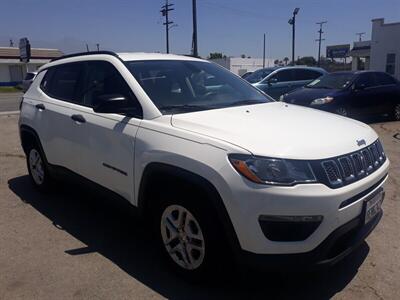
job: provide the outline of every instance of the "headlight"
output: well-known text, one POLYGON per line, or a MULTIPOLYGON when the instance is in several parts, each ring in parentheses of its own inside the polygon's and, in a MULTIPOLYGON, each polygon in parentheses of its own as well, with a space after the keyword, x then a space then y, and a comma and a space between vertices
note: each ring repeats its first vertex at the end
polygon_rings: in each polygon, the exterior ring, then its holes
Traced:
POLYGON ((253 182, 257 183, 277 185, 293 185, 297 183, 309 183, 316 182, 315 176, 308 162, 299 160, 289 160, 269 158, 257 157, 248 155, 233 154, 229 155, 229 159, 234 168, 243 176, 253 182))
POLYGON ((319 98, 312 101, 311 104, 312 105, 321 105, 329 103, 333 101, 334 99, 335 98, 329 96, 324 98, 319 98))

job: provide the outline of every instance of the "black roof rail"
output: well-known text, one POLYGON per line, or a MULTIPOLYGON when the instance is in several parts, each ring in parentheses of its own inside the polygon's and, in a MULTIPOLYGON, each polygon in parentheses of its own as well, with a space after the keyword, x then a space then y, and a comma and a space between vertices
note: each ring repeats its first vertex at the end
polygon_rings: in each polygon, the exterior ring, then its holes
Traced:
POLYGON ((111 51, 91 51, 89 52, 85 52, 75 53, 67 55, 62 56, 57 58, 52 59, 50 62, 51 62, 67 58, 82 56, 90 55, 103 54, 107 55, 111 55, 120 59, 118 55, 115 52, 111 51))

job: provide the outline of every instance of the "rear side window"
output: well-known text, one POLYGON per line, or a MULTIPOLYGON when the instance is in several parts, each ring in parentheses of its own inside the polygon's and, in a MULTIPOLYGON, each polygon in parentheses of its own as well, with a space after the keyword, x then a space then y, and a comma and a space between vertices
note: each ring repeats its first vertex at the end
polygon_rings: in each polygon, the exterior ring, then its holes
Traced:
POLYGON ((293 70, 294 74, 294 80, 297 81, 309 80, 313 80, 321 76, 322 75, 320 72, 312 70, 302 69, 295 69, 293 70))
POLYGON ((47 71, 47 72, 41 83, 41 88, 50 96, 57 99, 75 103, 82 103, 82 99, 79 95, 79 90, 83 75, 84 67, 84 63, 71 63, 69 64, 65 64, 53 67, 47 71))
POLYGON ((376 79, 377 86, 378 85, 389 85, 396 84, 397 82, 393 77, 385 73, 375 73, 376 79))

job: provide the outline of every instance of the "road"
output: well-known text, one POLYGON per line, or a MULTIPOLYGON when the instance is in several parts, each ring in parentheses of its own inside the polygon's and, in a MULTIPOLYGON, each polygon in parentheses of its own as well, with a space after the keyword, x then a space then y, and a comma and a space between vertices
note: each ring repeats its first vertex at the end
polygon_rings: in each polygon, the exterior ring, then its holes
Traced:
POLYGON ((19 110, 19 105, 23 94, 21 93, 0 93, 0 112, 12 111, 16 111, 19 110))
POLYGON ((237 275, 236 281, 225 283, 220 282, 191 284, 170 272, 157 254, 148 231, 137 222, 123 204, 108 201, 99 195, 86 193, 78 187, 64 186, 49 194, 41 194, 32 187, 28 177, 23 153, 19 144, 17 129, 17 115, 0 117, 0 299, 164 299, 329 299, 399 299, 400 289, 400 141, 393 137, 400 131, 400 122, 373 124, 374 128, 380 135, 392 164, 386 187, 386 198, 383 204, 384 217, 376 229, 356 252, 334 267, 317 273, 273 274, 250 273, 237 275))

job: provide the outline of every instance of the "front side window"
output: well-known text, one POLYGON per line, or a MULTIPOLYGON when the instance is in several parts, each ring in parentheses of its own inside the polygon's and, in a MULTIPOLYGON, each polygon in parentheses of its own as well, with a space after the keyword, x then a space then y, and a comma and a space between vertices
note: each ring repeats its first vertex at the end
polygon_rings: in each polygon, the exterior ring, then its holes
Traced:
POLYGON ((211 63, 198 61, 170 60, 149 60, 147 61, 135 61, 125 62, 128 68, 149 97, 162 113, 166 114, 187 112, 227 107, 250 104, 265 103, 273 100, 229 71, 215 64, 211 63))
POLYGON ((313 80, 321 76, 322 74, 319 72, 313 70, 301 69, 294 69, 294 80, 297 81, 313 80))
POLYGON ((274 71, 274 69, 260 69, 262 70, 258 70, 252 73, 245 78, 248 82, 253 83, 257 83, 263 80, 263 79, 274 71))
POLYGON ((85 81, 81 94, 85 106, 94 107, 98 106, 107 99, 115 97, 124 97, 126 100, 126 106, 136 111, 141 115, 141 108, 140 104, 119 72, 111 63, 104 61, 89 61, 87 64, 87 69, 85 81))
POLYGON ((292 81, 294 80, 292 72, 292 70, 281 70, 283 71, 278 71, 275 75, 271 76, 272 77, 268 79, 272 80, 271 79, 276 82, 285 82, 292 81))
POLYGON ((388 53, 386 59, 386 72, 389 74, 394 75, 395 73, 396 53, 388 53))
POLYGON ((375 78, 373 73, 365 73, 361 75, 360 74, 355 83, 355 87, 358 88, 368 88, 376 86, 375 78))

